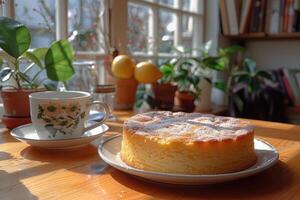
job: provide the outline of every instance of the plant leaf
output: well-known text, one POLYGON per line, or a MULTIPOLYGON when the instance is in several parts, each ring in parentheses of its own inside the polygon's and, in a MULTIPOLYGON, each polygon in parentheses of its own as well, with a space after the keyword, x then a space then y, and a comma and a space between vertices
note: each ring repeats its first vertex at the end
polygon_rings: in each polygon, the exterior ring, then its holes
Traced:
POLYGON ((30 46, 31 41, 31 37, 28 28, 24 25, 12 19, 4 17, 0 17, 0 47, 8 54, 13 57, 17 59, 26 51, 27 51, 30 46))
POLYGON ((224 71, 225 69, 225 64, 220 57, 206 57, 208 58, 204 58, 202 62, 203 62, 204 66, 209 67, 207 68, 213 69, 219 71, 224 71))
POLYGON ((234 45, 227 47, 228 48, 221 49, 220 53, 225 56, 231 56, 235 54, 244 50, 244 48, 238 45, 234 45))
POLYGON ((66 81, 71 78, 74 73, 75 73, 74 69, 72 65, 72 61, 74 57, 72 48, 70 44, 67 40, 61 40, 53 43, 48 50, 45 57, 45 63, 47 75, 49 79, 56 81, 66 81))
POLYGON ((168 75, 172 73, 173 69, 173 65, 171 64, 165 64, 160 67, 160 71, 165 75, 168 75))
POLYGON ((224 92, 228 91, 227 90, 227 87, 225 82, 223 81, 217 81, 215 82, 214 83, 214 87, 224 92))
POLYGON ((206 42, 203 48, 204 53, 208 53, 210 50, 212 46, 212 40, 210 40, 206 42))
POLYGON ((43 66, 39 58, 32 52, 26 51, 28 52, 26 52, 21 56, 31 61, 35 64, 41 68, 43 68, 43 66))
POLYGON ((256 76, 264 78, 269 80, 273 80, 271 74, 266 71, 260 70, 256 72, 256 76))
POLYGON ((32 51, 32 52, 35 56, 41 60, 43 60, 44 59, 46 54, 48 50, 48 48, 37 48, 32 51))
POLYGON ((0 70, 0 78, 2 82, 4 82, 10 79, 10 78, 13 74, 14 70, 10 69, 12 68, 6 67, 0 70))
POLYGON ((256 65, 255 61, 249 58, 245 58, 244 60, 244 64, 245 68, 248 72, 254 73, 256 70, 256 65))

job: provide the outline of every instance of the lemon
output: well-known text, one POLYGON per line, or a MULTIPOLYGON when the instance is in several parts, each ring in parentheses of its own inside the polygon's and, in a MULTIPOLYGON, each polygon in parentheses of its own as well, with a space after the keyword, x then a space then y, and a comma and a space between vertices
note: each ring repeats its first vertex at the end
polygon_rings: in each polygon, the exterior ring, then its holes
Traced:
POLYGON ((155 82, 162 77, 163 74, 162 73, 155 65, 150 62, 141 62, 137 64, 134 71, 134 75, 136 80, 141 83, 153 83, 155 82))
POLYGON ((115 77, 122 79, 128 79, 132 77, 134 72, 135 63, 133 61, 129 56, 125 55, 119 55, 113 59, 112 66, 112 72, 115 77))

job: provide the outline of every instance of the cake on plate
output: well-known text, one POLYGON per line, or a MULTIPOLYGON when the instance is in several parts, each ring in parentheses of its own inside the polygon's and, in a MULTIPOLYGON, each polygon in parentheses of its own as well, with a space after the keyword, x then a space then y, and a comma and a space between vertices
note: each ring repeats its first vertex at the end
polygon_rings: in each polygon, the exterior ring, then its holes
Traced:
POLYGON ((195 113, 185 113, 179 112, 175 113, 166 111, 156 111, 135 115, 124 122, 122 143, 120 155, 123 162, 130 166, 143 170, 159 172, 183 174, 220 174, 240 171, 253 165, 256 161, 256 156, 254 148, 254 127, 247 121, 229 117, 224 117, 195 113))

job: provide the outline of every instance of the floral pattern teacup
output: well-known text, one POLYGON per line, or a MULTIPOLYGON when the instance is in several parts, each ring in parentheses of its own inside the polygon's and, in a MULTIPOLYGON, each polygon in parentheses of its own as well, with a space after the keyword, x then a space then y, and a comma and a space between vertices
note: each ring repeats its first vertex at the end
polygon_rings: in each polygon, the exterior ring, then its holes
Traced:
POLYGON ((41 139, 50 139, 54 138, 59 139, 80 137, 84 132, 94 128, 102 124, 106 119, 109 115, 109 109, 107 105, 101 102, 96 101, 92 102, 90 94, 86 92, 72 91, 58 92, 54 92, 49 91, 45 92, 41 92, 33 93, 28 97, 30 97, 30 101, 31 119, 33 124, 36 129, 37 133, 41 139), (87 121, 91 105, 100 104, 104 111, 105 115, 104 119, 100 122, 95 123, 91 126, 87 126, 87 121))

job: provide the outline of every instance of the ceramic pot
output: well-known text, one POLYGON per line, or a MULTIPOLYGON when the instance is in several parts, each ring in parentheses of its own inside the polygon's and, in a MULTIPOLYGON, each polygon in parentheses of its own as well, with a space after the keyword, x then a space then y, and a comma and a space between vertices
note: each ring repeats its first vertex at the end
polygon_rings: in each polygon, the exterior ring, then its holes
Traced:
POLYGON ((154 97, 156 103, 158 108, 164 110, 172 110, 172 109, 174 106, 174 101, 175 93, 177 89, 177 86, 175 86, 169 83, 167 84, 163 84, 153 83, 152 85, 152 89, 154 97))
POLYGON ((181 110, 185 112, 193 112, 195 108, 195 102, 194 104, 195 98, 192 94, 191 94, 188 92, 181 92, 177 91, 175 95, 175 105, 179 107, 180 109, 181 110))
POLYGON ((118 110, 129 110, 133 109, 138 83, 135 79, 116 79, 115 82, 116 85, 115 102, 114 108, 118 110))
POLYGON ((29 95, 30 94, 35 92, 44 91, 44 89, 36 89, 24 90, 10 89, 8 90, 2 90, 1 93, 1 97, 3 102, 4 112, 2 119, 3 122, 7 128, 14 128, 21 125, 26 124, 31 122, 30 117, 29 95))

